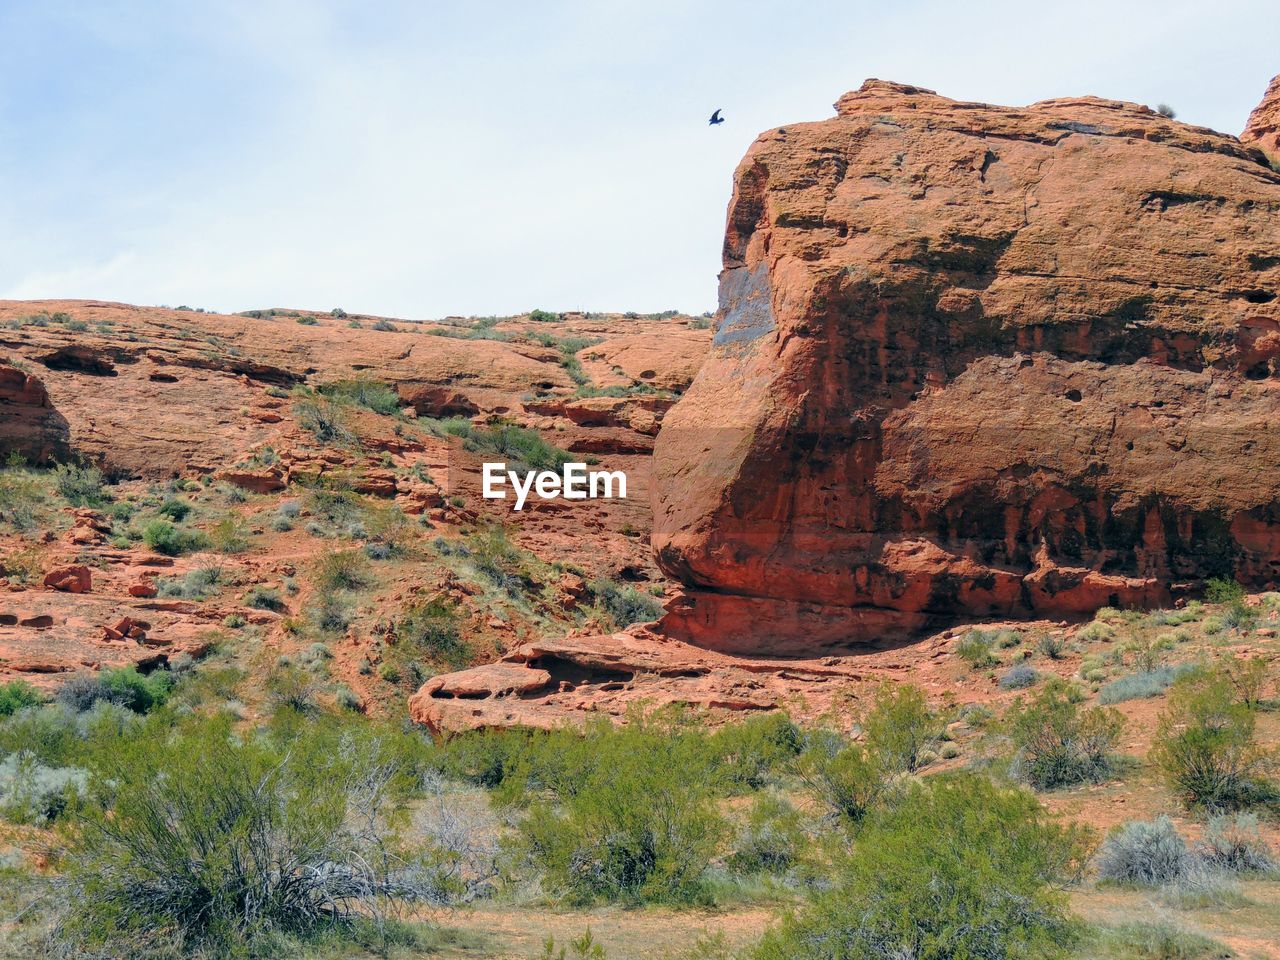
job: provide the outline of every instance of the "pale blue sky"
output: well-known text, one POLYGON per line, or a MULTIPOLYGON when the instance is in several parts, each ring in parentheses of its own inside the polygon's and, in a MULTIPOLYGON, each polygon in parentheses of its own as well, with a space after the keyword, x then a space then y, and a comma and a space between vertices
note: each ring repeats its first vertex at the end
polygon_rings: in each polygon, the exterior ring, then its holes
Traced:
POLYGON ((1280 63, 1280 18, 1274 0, 1263 2, 811 2, 377 2, 237 0, 0 0, 0 297, 82 297, 236 310, 274 305, 355 310, 418 318, 531 309, 702 310, 713 308, 725 208, 734 167, 755 134, 771 126, 831 115, 834 99, 870 75, 923 85, 951 97, 1012 104, 1085 93, 1175 106, 1181 119, 1237 134, 1280 63), (727 123, 709 129, 706 117, 723 107, 727 123))

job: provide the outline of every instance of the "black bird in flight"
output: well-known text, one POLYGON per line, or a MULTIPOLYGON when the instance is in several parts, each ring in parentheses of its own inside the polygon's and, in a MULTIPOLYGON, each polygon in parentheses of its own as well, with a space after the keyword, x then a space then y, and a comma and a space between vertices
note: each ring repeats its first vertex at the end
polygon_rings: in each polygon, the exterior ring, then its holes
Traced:
POLYGON ((716 125, 724 122, 724 119, 721 115, 721 109, 717 109, 712 115, 708 121, 710 125, 716 125))

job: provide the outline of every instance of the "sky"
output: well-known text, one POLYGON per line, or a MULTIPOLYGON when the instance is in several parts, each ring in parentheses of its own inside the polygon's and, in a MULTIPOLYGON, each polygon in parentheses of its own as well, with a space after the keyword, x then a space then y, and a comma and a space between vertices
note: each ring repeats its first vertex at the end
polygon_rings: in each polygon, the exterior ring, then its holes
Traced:
POLYGON ((1173 106, 1182 120, 1237 134, 1280 65, 1280 17, 1275 2, 875 2, 723 2, 284 0, 0 0, 0 299, 85 298, 230 311, 276 306, 370 313, 415 319, 549 310, 714 310, 725 213, 736 164, 759 131, 829 116, 835 99, 870 76, 917 84, 954 98, 1019 105, 1050 97, 1084 94, 1173 106), (716 107, 727 120, 715 128, 705 122, 716 107))

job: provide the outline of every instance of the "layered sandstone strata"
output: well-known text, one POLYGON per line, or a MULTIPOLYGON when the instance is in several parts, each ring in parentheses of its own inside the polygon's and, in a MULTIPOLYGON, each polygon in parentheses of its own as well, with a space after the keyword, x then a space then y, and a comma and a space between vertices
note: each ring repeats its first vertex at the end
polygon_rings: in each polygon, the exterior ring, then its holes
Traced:
POLYGON ((675 636, 723 650, 795 654, 847 643, 895 640, 934 621, 976 617, 1074 615, 1108 604, 1157 604, 1213 575, 1234 575, 1252 586, 1274 583, 1280 562, 1280 175, 1236 138, 1170 120, 1145 107, 1090 97, 1058 99, 1018 108, 956 102, 919 88, 873 80, 838 100, 836 118, 769 130, 757 139, 738 168, 728 216, 714 344, 690 390, 667 415, 654 452, 655 546, 661 568, 690 588, 664 625, 675 636))

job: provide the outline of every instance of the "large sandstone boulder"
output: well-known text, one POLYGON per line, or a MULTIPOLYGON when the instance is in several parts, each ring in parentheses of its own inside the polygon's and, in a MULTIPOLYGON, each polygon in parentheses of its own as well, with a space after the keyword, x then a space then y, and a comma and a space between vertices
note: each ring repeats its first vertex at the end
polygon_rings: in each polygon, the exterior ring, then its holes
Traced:
POLYGON ((899 640, 910 630, 958 617, 1076 615, 1106 604, 1158 604, 1214 575, 1234 575, 1254 587, 1276 582, 1280 564, 1280 175, 1236 138, 1172 121, 1145 107, 1089 97, 1051 100, 1020 109, 956 102, 918 88, 873 80, 838 101, 836 118, 770 130, 757 139, 738 168, 728 216, 714 345, 689 391, 667 416, 654 453, 655 546, 661 568, 690 587, 663 625, 675 635, 724 650, 800 653, 845 643, 899 640))

